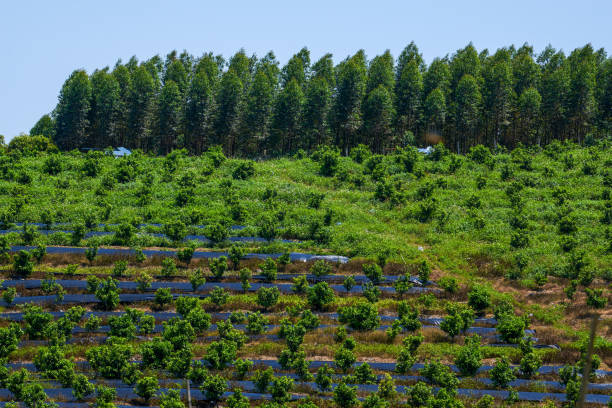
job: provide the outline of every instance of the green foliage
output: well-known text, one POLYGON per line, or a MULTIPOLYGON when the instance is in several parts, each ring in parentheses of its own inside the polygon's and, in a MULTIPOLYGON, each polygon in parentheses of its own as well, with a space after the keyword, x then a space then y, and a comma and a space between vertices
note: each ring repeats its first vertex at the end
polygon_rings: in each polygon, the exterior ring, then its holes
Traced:
POLYGON ((94 386, 84 374, 77 374, 74 379, 72 386, 72 393, 75 398, 79 401, 81 401, 90 395, 94 393, 94 386))
POLYGON ((141 377, 136 383, 134 390, 136 394, 142 398, 147 403, 151 398, 157 394, 159 387, 157 378, 153 377, 141 377))
POLYGON ((216 222, 210 224, 206 226, 205 233, 206 236, 215 243, 219 243, 225 241, 228 235, 228 231, 226 226, 220 223, 216 222))
POLYGON ((411 335, 402 340, 402 347, 397 358, 396 371, 401 374, 405 374, 409 372, 414 364, 416 363, 416 353, 418 348, 423 341, 423 337, 421 335, 417 336, 411 335))
POLYGON ((362 303, 364 302, 351 306, 342 307, 338 310, 339 316, 339 321, 344 324, 347 324, 351 329, 369 331, 378 328, 380 324, 380 319, 377 308, 373 305, 369 303, 362 303))
POLYGON ((169 238, 174 242, 182 241, 187 233, 187 229, 184 223, 180 219, 176 219, 166 224, 165 223, 163 230, 165 235, 169 238))
POLYGON ((373 264, 366 264, 362 265, 362 269, 364 274, 373 284, 378 285, 381 281, 383 277, 382 271, 381 267, 377 264, 371 263, 373 264))
POLYGON ((420 264, 418 270, 418 274, 421 284, 425 285, 429 282, 429 278, 431 273, 431 269, 429 265, 426 260, 423 260, 420 264))
POLYGON ((356 394, 357 386, 348 386, 346 383, 342 382, 334 389, 333 398, 336 405, 341 408, 350 408, 355 407, 358 403, 356 394))
POLYGON ((214 258, 209 261, 209 268, 214 279, 220 280, 228 269, 227 258, 228 257, 222 256, 218 258, 214 258))
POLYGON ((133 354, 133 350, 130 345, 119 342, 93 347, 87 350, 86 355, 87 360, 93 369, 101 376, 108 379, 120 379, 122 372, 128 364, 133 354))
POLYGON ((510 382, 514 381, 516 378, 514 370, 510 366, 508 361, 505 357, 497 361, 497 362, 491 371, 490 374, 491 379, 496 387, 503 388, 507 388, 510 382))
POLYGON ((229 259, 232 263, 232 268, 233 270, 237 270, 241 258, 245 255, 246 255, 246 250, 243 246, 234 244, 230 247, 229 252, 229 259))
POLYGON ((192 272, 189 276, 189 280, 191 285, 194 292, 196 291, 207 282, 200 268, 198 268, 192 272))
POLYGON ((319 282, 307 289, 307 296, 308 304, 313 308, 317 310, 323 310, 333 302, 335 298, 334 292, 333 291, 326 282, 319 282))
POLYGON ((315 377, 315 383, 320 392, 325 392, 331 390, 333 382, 331 376, 334 375, 334 370, 330 368, 327 364, 325 364, 319 368, 315 377))
POLYGON ((423 369, 421 370, 421 374, 427 379, 434 384, 443 388, 447 390, 454 390, 458 386, 459 382, 455 374, 451 371, 449 367, 436 361, 430 362, 432 363, 427 363, 423 369))
POLYGON ((501 316, 496 328, 500 335, 503 340, 515 344, 520 342, 520 341, 525 335, 524 331, 527 327, 528 322, 526 318, 522 316, 518 316, 510 313, 506 313, 501 316))
POLYGON ((448 315, 444 318, 440 325, 440 328, 449 335, 452 339, 459 334, 464 332, 474 323, 474 311, 470 308, 460 304, 452 304, 452 303, 447 306, 447 311, 448 315))
POLYGON ((268 321, 266 317, 262 316, 260 312, 251 312, 247 314, 247 324, 246 329, 249 334, 261 334, 265 329, 265 325, 267 325, 268 321))
POLYGON ((167 257, 162 260, 162 264, 161 275, 165 277, 171 277, 177 274, 177 269, 176 264, 173 258, 167 257))
POLYGON ((120 277, 124 275, 127 270, 128 264, 129 263, 125 260, 119 260, 121 261, 117 261, 113 267, 112 271, 112 275, 116 277, 120 277))
POLYGON ((2 293, 2 299, 10 306, 13 302, 17 294, 17 291, 15 287, 7 287, 2 293))
POLYGON ((249 405, 249 400, 247 397, 243 396, 241 391, 239 388, 235 388, 232 395, 227 399, 227 406, 230 408, 247 408, 251 405, 249 405))
POLYGON ((340 347, 335 354, 334 361, 337 367, 345 373, 351 368, 356 361, 356 358, 352 350, 344 347, 340 347))
POLYGON ((265 309, 267 310, 275 306, 278 302, 279 297, 280 293, 278 288, 274 286, 269 288, 261 287, 257 292, 257 303, 265 309))
POLYGON ((371 303, 377 303, 381 295, 381 293, 380 289, 371 282, 367 282, 363 287, 363 296, 371 303))
POLYGON ((185 408, 184 404, 181 400, 181 398, 179 390, 170 389, 167 393, 161 393, 160 398, 160 408, 185 408))
POLYGON ((445 276, 438 280, 438 284, 449 294, 453 294, 457 292, 459 288, 457 280, 453 277, 445 276))
POLYGON ((117 286, 117 282, 110 277, 105 281, 99 281, 95 288, 95 295, 97 299, 101 302, 102 307, 106 310, 113 310, 118 306, 119 302, 119 296, 120 290, 117 286))
POLYGON ((248 290, 251 286, 249 282, 249 278, 250 280, 252 276, 251 270, 247 268, 242 268, 239 272, 239 278, 241 282, 241 286, 244 292, 248 291, 248 290))
POLYGON ((155 306, 160 309, 164 308, 168 305, 172 303, 173 297, 170 288, 158 288, 155 293, 154 300, 155 306))
POLYGON ((13 264, 13 270, 15 274, 23 278, 28 277, 32 273, 34 266, 32 261, 32 257, 30 252, 24 250, 20 250, 14 255, 13 264))
POLYGON ((261 264, 259 266, 261 270, 261 274, 265 277, 266 282, 271 282, 276 279, 277 273, 277 266, 275 260, 271 258, 266 258, 266 260, 261 264))
POLYGON ((237 344, 231 341, 223 340, 222 341, 212 342, 208 347, 204 359, 209 365, 211 367, 216 370, 221 370, 236 359, 237 344))
POLYGON ((229 293, 227 292, 222 288, 216 285, 210 293, 210 298, 212 303, 218 307, 221 307, 226 304, 229 298, 229 293))
POLYGON ((338 168, 339 160, 339 152, 337 149, 331 148, 328 146, 320 146, 311 156, 312 159, 320 164, 319 172, 321 175, 329 177, 334 176, 338 168))
POLYGON ((293 379, 283 376, 281 377, 277 377, 273 379, 269 387, 269 391, 272 396, 273 401, 279 403, 283 403, 288 402, 290 398, 290 394, 289 394, 292 389, 294 384, 293 379))
POLYGON ((232 177, 237 180, 245 180, 251 177, 255 174, 255 163, 250 160, 245 161, 241 161, 235 168, 232 173, 232 177))
POLYGON ((200 388, 204 395, 207 400, 214 404, 215 404, 220 400, 227 389, 227 384, 226 380, 222 377, 218 375, 209 375, 204 382, 200 388))
POLYGON ((300 276, 293 278, 292 291, 297 294, 302 294, 306 293, 309 287, 308 281, 305 275, 300 275, 300 276))
POLYGON ((150 275, 143 271, 138 276, 136 280, 137 283, 137 287, 140 292, 144 292, 151 288, 153 279, 150 275))
POLYGON ((255 386, 255 388, 258 392, 263 393, 267 392, 269 385, 274 377, 274 372, 270 366, 265 370, 256 370, 252 379, 255 386))
POLYGON ((319 278, 323 277, 329 274, 330 273, 332 268, 330 264, 324 260, 319 260, 314 263, 310 269, 310 273, 319 278))
POLYGON ((483 313, 490 305, 490 294, 488 290, 484 287, 479 285, 475 285, 468 294, 468 305, 474 309, 477 313, 483 313))
POLYGON ((481 367, 481 362, 483 355, 480 349, 480 338, 477 336, 473 336, 466 338, 465 344, 458 353, 455 359, 455 364, 459 369, 461 376, 474 376, 479 368, 481 367))
POLYGON ((343 285, 347 292, 350 292, 352 289, 356 284, 355 278, 351 275, 349 276, 347 276, 343 281, 343 285))

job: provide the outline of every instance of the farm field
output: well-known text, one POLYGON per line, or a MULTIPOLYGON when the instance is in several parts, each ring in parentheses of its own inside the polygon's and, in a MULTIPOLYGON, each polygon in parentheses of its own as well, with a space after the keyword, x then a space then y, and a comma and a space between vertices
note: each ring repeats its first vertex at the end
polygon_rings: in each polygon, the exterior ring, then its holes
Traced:
POLYGON ((612 316, 610 288, 612 277, 612 153, 608 139, 587 146, 555 141, 546 146, 493 151, 480 145, 459 156, 438 144, 429 155, 410 147, 385 155, 372 154, 365 146, 357 146, 345 158, 332 148, 321 148, 310 154, 300 151, 293 157, 259 161, 227 158, 215 147, 196 157, 178 149, 162 158, 137 152, 119 159, 103 152, 34 152, 23 147, 0 153, 0 248, 2 283, 0 306, 0 399, 7 407, 13 400, 36 406, 44 401, 66 407, 155 406, 166 407, 218 405, 237 408, 252 405, 310 407, 375 407, 544 406, 573 405, 579 393, 592 315, 599 315, 586 398, 587 406, 607 406, 612 392, 612 316))

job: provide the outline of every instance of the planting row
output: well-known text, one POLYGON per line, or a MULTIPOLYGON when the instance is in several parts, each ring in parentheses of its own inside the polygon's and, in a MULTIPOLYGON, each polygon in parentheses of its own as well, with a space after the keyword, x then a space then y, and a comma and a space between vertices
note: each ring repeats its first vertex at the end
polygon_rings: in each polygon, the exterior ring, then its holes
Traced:
MULTIPOLYGON (((337 255, 319 255, 291 252, 289 254, 291 262, 306 262, 310 261, 323 260, 334 263, 344 263, 348 262, 349 258, 337 255)), ((50 246, 45 248, 48 254, 72 254, 85 255, 87 248, 77 247, 50 246)), ((132 249, 116 248, 98 248, 98 255, 121 256, 125 257, 137 255, 137 251, 132 249)), ((228 257, 229 253, 225 251, 194 251, 192 257, 198 259, 210 259, 219 258, 223 256, 228 257)), ((159 250, 143 249, 142 253, 148 257, 156 256, 161 257, 174 257, 178 254, 176 250, 159 250)), ((248 253, 243 256, 244 259, 257 259, 278 258, 283 255, 282 253, 272 254, 248 253)), ((11 246, 10 251, 15 252, 22 250, 29 251, 36 248, 32 246, 11 246)))
MULTIPOLYGON (((232 243, 254 243, 256 242, 263 243, 273 242, 261 237, 239 236, 231 236, 223 240, 232 243)), ((210 244, 216 242, 203 235, 194 235, 188 234, 183 239, 184 242, 196 241, 205 244, 210 244)), ((90 231, 82 235, 84 239, 95 237, 113 236, 116 233, 108 231, 90 231)), ((45 235, 49 235, 59 233, 70 235, 74 233, 74 231, 66 230, 38 230, 35 232, 45 235)), ((137 233, 136 236, 166 239, 170 239, 166 234, 160 233, 148 233, 137 233)), ((298 243, 301 241, 282 239, 275 239, 274 242, 291 243, 298 243)), ((4 235, 18 232, 13 230, 0 230, 0 235, 4 235)))
MULTIPOLYGON (((258 393, 256 385, 251 381, 232 381, 226 383, 225 389, 241 388, 243 397, 255 399, 271 399, 273 395, 266 393, 258 393)), ((567 400, 566 395, 561 393, 545 392, 519 391, 516 396, 519 401, 543 401, 547 399, 563 402, 567 400)), ((510 392, 498 390, 480 389, 469 389, 459 388, 455 390, 459 396, 469 398, 478 398, 488 394, 500 399, 508 399, 510 392)), ((48 397, 65 401, 76 401, 71 388, 46 388, 45 391, 48 397)), ((132 388, 119 388, 114 388, 117 399, 125 401, 139 400, 143 397, 132 388)), ((598 394, 586 394, 585 402, 591 404, 607 404, 611 397, 598 394)), ((191 397, 193 401, 208 401, 210 397, 205 390, 196 389, 191 390, 191 397)), ((378 385, 358 384, 354 386, 356 391, 374 393, 378 391, 378 385)), ((8 389, 0 389, 0 398, 11 399, 13 395, 8 389)), ((399 385, 395 387, 396 392, 403 394, 407 393, 411 387, 399 385)), ((289 392, 285 399, 291 400, 304 398, 302 394, 293 394, 289 392)), ((220 400, 229 398, 234 394, 226 391, 216 397, 220 400)), ((154 394, 161 393, 165 394, 175 388, 157 388, 154 394)), ((314 392, 316 387, 315 383, 308 382, 300 385, 311 388, 314 392)), ((187 398, 187 390, 181 390, 180 398, 187 398)), ((338 384, 330 384, 330 389, 335 390, 338 384)), ((437 392, 438 388, 432 389, 437 392)), ((324 399, 325 396, 318 396, 324 399)), ((362 400, 364 398, 356 398, 362 400)))

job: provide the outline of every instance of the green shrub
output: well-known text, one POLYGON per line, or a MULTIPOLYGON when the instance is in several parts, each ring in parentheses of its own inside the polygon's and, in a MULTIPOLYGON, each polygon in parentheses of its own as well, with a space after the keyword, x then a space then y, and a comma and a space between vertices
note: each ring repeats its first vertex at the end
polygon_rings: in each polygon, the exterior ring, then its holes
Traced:
POLYGON ((481 362, 483 355, 480 349, 480 336, 472 336, 467 338, 466 339, 465 344, 460 350, 455 359, 455 364, 459 369, 461 376, 474 376, 481 366, 481 362))
POLYGON ((279 297, 280 293, 278 288, 276 286, 268 288, 262 287, 258 289, 257 294, 257 303, 265 309, 267 310, 275 306, 278 302, 279 297))
POLYGON ((342 307, 338 310, 339 320, 341 323, 346 324, 353 329, 367 331, 374 330, 380 326, 380 318, 376 307, 369 303, 358 303, 358 305, 342 307))
POLYGON ((214 258, 209 260, 209 268, 214 279, 218 280, 222 279, 223 276, 228 269, 227 258, 228 257, 222 256, 220 258, 214 258))
POLYGON ((232 173, 232 177, 237 180, 245 180, 251 177, 255 174, 255 162, 251 160, 247 160, 245 161, 241 161, 234 169, 232 173))
POLYGON ((381 267, 378 264, 373 263, 369 264, 362 264, 362 270, 364 274, 373 284, 378 285, 382 281, 383 275, 381 267))
POLYGON ((332 268, 330 264, 324 260, 317 260, 310 269, 310 273, 314 275, 318 278, 324 277, 325 276, 331 273, 332 268))
POLYGON ((127 271, 128 263, 126 260, 120 260, 115 263, 112 270, 112 275, 116 277, 119 277, 124 276, 125 272, 127 271))
POLYGON ((504 358, 499 359, 493 368, 490 373, 491 380, 496 387, 503 388, 507 388, 510 382, 515 381, 516 377, 514 370, 511 368, 507 358, 503 357, 504 358))
POLYGON ((34 265, 32 261, 32 257, 30 252, 24 250, 20 250, 14 255, 13 260, 13 270, 15 274, 23 278, 29 277, 33 271, 34 265))
POLYGON ((335 298, 334 292, 333 291, 326 282, 318 282, 307 290, 307 296, 308 304, 313 308, 317 310, 323 310, 333 302, 335 298))
POLYGON ((172 303, 173 297, 170 288, 158 288, 155 293, 154 301, 157 308, 163 309, 164 308, 171 303, 172 303))
POLYGON ((326 145, 322 145, 312 154, 311 158, 320 164, 319 173, 324 176, 330 177, 335 175, 338 167, 340 154, 337 148, 333 148, 326 145))
POLYGON ((490 306, 491 302, 490 298, 491 298, 489 291, 484 287, 479 285, 475 285, 468 294, 468 305, 473 308, 477 312, 482 313, 490 306))
POLYGON ((277 275, 277 266, 275 260, 269 257, 261 264, 259 266, 261 270, 261 274, 264 276, 266 282, 271 282, 275 280, 277 275))
POLYGON ((229 293, 224 290, 223 288, 217 286, 216 285, 210 293, 210 298, 212 303, 218 307, 221 307, 226 304, 229 299, 229 293))
POLYGON ((448 293, 453 294, 457 292, 459 288, 457 280, 453 277, 446 276, 441 278, 440 278, 438 284, 448 293))

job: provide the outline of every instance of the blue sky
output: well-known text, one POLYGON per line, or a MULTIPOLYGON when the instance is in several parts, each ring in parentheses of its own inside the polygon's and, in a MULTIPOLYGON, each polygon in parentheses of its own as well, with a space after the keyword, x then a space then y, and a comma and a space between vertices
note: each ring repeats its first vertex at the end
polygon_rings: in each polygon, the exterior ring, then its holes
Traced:
POLYGON ((612 51, 612 0, 579 1, 551 0, 477 1, 473 0, 367 1, 312 0, 299 2, 285 1, 158 1, 154 0, 50 1, 6 0, 0 6, 0 49, 3 55, 0 71, 0 132, 7 140, 21 132, 28 132, 39 117, 54 108, 61 85, 74 69, 83 68, 90 72, 96 68, 114 64, 118 58, 126 60, 135 55, 142 60, 157 54, 164 56, 173 49, 186 50, 196 55, 209 51, 229 56, 242 47, 248 52, 262 56, 269 50, 273 50, 282 64, 303 46, 309 47, 313 60, 330 51, 336 62, 363 47, 369 58, 389 48, 395 57, 413 39, 428 62, 436 56, 451 54, 471 41, 479 50, 529 42, 538 52, 548 44, 567 51, 590 42, 595 47, 612 51))

